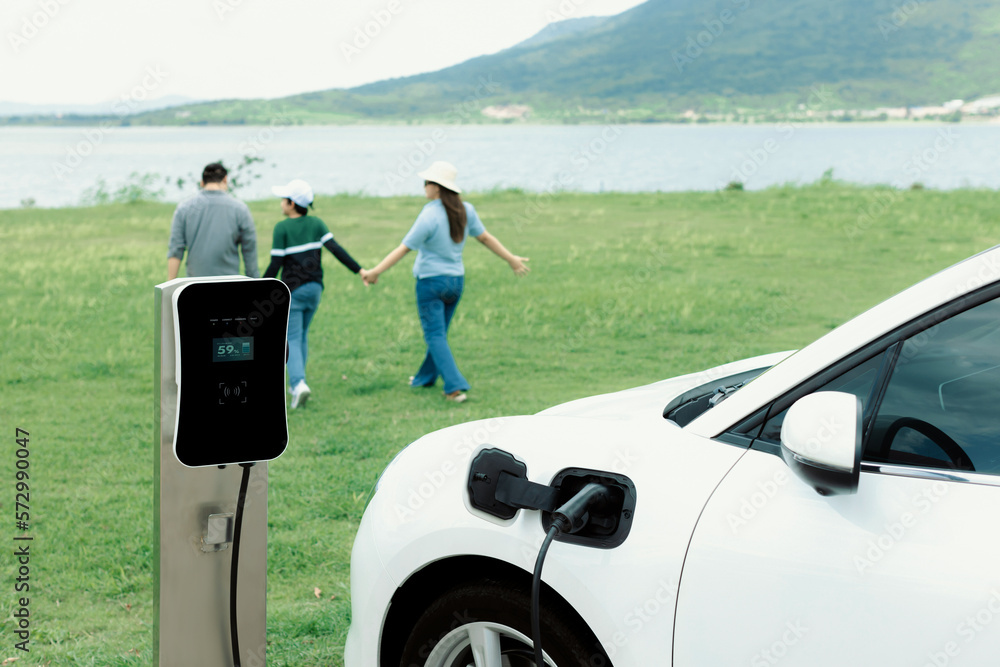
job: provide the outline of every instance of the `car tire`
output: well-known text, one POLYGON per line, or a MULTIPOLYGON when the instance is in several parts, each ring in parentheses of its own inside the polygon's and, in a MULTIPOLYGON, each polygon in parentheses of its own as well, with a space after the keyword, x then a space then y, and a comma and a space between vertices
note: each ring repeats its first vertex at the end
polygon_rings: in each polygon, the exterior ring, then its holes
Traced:
MULTIPOLYGON (((481 663, 473 658, 474 651, 483 651, 494 654, 495 661, 489 664, 501 664, 497 651, 513 667, 535 667, 531 629, 531 602, 529 592, 514 584, 495 581, 462 584, 446 592, 432 602, 418 618, 403 649, 400 667, 463 667, 481 663)), ((576 667, 580 665, 611 665, 600 646, 595 642, 588 647, 587 640, 592 634, 564 604, 542 604, 540 616, 543 649, 548 667, 576 667)))

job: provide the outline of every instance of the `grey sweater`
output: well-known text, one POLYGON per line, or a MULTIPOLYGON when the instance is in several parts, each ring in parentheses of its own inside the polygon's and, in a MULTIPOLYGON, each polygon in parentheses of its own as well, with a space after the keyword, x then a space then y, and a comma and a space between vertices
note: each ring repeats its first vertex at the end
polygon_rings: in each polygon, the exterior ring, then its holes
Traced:
POLYGON ((186 249, 188 253, 186 275, 192 277, 240 274, 239 249, 242 253, 246 275, 255 278, 259 277, 256 246, 256 233, 252 217, 247 206, 224 191, 204 190, 193 197, 181 202, 174 213, 169 244, 168 256, 183 259, 186 249))

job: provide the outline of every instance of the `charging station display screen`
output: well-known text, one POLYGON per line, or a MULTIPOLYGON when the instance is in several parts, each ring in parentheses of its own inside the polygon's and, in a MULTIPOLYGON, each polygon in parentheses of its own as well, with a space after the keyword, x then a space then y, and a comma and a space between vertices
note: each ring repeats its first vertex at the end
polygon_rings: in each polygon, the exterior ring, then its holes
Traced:
POLYGON ((214 338, 212 343, 213 357, 213 362, 240 361, 253 361, 253 337, 230 337, 228 338, 214 338))
POLYGON ((288 440, 285 406, 285 374, 286 338, 290 296, 287 286, 275 279, 192 282, 174 293, 175 334, 177 346, 178 405, 174 449, 179 462, 190 467, 273 460, 284 451, 288 440))

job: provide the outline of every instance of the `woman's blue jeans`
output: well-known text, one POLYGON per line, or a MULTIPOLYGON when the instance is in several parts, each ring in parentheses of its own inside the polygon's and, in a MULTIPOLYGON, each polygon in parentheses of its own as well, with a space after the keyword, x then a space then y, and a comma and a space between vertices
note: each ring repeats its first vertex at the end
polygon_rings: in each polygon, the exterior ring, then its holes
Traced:
POLYGON ((322 285, 317 282, 308 282, 298 287, 291 292, 291 298, 288 328, 288 360, 287 364, 290 387, 294 388, 299 382, 305 380, 305 368, 308 352, 307 336, 310 323, 319 305, 322 293, 322 285))
POLYGON ((463 292, 464 284, 464 276, 435 276, 416 280, 417 306, 427 350, 423 363, 411 382, 412 386, 432 386, 439 375, 444 379, 444 393, 469 390, 469 384, 458 368, 447 341, 447 333, 450 322, 463 292))

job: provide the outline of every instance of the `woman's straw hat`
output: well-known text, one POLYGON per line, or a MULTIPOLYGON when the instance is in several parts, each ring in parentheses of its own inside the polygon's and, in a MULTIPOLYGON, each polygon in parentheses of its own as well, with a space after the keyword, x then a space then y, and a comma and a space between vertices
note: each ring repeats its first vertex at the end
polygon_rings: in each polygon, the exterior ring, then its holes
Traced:
POLYGON ((427 170, 417 174, 425 180, 433 182, 457 193, 461 193, 461 189, 456 185, 455 180, 457 177, 457 170, 452 164, 442 161, 436 161, 431 164, 427 170))

